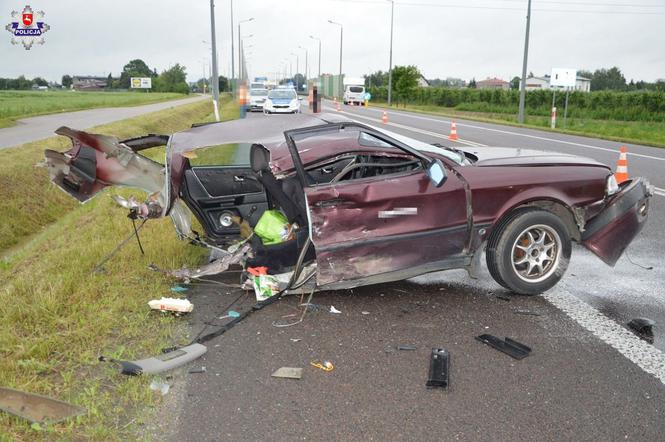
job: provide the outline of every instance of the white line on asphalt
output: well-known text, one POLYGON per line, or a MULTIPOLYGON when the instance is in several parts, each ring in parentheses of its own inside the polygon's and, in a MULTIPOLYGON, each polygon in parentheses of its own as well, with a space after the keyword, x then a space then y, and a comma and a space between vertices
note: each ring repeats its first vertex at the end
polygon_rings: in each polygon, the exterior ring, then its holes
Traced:
MULTIPOLYGON (((616 153, 616 149, 607 148, 574 142, 555 139, 505 130, 485 127, 463 123, 457 123, 457 127, 465 127, 519 136, 546 141, 554 142, 564 144, 616 153)), ((396 111, 399 115, 406 116, 411 118, 435 122, 451 123, 447 120, 438 118, 432 118, 414 115, 409 113, 396 111)), ((665 158, 642 154, 634 153, 629 153, 629 156, 653 159, 661 161, 665 161, 665 158)), ((367 108, 370 110, 378 112, 382 112, 384 111, 374 108, 367 108)))
MULTIPOLYGON (((349 112, 343 111, 338 112, 349 115, 355 117, 368 120, 403 129, 410 131, 448 140, 448 136, 429 131, 395 123, 390 122, 386 123, 382 123, 382 120, 380 119, 364 116, 349 112)), ((482 147, 486 145, 478 143, 461 139, 455 141, 469 146, 476 147, 482 147)))
POLYGON ((615 349, 646 372, 653 375, 665 385, 665 354, 656 348, 636 336, 588 304, 574 296, 563 291, 559 290, 547 293, 542 296, 556 307, 565 313, 584 328, 591 332, 597 337, 615 349))

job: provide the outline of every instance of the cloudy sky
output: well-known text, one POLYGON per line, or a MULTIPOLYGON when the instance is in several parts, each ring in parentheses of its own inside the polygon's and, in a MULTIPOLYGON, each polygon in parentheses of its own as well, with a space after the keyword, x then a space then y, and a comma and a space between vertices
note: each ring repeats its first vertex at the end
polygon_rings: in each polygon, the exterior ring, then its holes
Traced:
MULTIPOLYGON (((42 10, 51 29, 45 36, 46 43, 27 51, 21 46, 12 46, 5 25, 11 21, 10 11, 23 9, 25 3, 12 0, 0 0, 0 77, 37 76, 59 81, 63 74, 117 76, 128 59, 140 58, 160 71, 176 63, 185 64, 190 82, 202 77, 210 58, 209 47, 203 41, 210 41, 209 0, 36 0, 28 2, 35 11, 42 10)), ((254 34, 247 42, 250 75, 272 75, 291 63, 295 73, 298 52, 300 72, 304 72, 305 51, 298 46, 307 47, 310 75, 316 75, 318 68, 318 43, 308 37, 314 34, 322 39, 321 70, 325 73, 337 73, 339 68, 339 27, 328 23, 329 19, 344 24, 343 70, 347 75, 356 76, 388 67, 390 16, 390 1, 384 0, 233 0, 235 45, 237 50, 237 20, 255 19, 242 25, 243 35, 254 34)), ((538 75, 549 73, 554 66, 584 69, 619 66, 627 78, 651 81, 665 77, 665 0, 533 0, 529 61, 528 69, 538 75)), ((427 78, 459 77, 464 79, 494 77, 509 79, 521 72, 527 0, 395 0, 394 64, 416 64, 427 78)), ((228 76, 231 70, 231 39, 230 0, 215 0, 220 74, 228 76)))

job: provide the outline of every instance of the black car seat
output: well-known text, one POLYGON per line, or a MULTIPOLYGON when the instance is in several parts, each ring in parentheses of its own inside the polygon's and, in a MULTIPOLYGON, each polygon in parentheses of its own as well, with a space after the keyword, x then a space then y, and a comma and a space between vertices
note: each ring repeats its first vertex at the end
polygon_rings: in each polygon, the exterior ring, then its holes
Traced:
POLYGON ((289 222, 295 222, 302 226, 306 224, 306 212, 302 187, 296 178, 288 178, 284 180, 277 180, 271 170, 269 165, 270 155, 269 151, 263 146, 258 144, 253 144, 250 149, 250 165, 259 180, 266 190, 270 198, 281 208, 289 222))

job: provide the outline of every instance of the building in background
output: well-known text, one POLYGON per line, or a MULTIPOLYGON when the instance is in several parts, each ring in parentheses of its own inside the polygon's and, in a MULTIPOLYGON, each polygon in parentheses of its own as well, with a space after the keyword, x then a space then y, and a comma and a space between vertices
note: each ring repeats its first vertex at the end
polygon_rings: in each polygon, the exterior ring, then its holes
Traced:
MULTIPOLYGON (((526 91, 539 90, 552 90, 550 89, 566 90, 561 87, 555 87, 551 86, 550 81, 550 75, 546 75, 541 77, 528 77, 526 81, 525 89, 526 91)), ((590 92, 591 80, 587 78, 578 76, 576 78, 576 83, 574 88, 570 89, 571 91, 590 92)))
POLYGON ((475 86, 479 89, 510 89, 510 83, 501 79, 497 78, 486 78, 488 79, 477 81, 475 86))

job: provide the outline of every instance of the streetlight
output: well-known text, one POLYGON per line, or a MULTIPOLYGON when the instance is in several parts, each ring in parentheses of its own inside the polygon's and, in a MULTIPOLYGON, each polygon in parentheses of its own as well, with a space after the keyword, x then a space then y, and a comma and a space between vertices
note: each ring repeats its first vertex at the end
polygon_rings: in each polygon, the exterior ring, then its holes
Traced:
POLYGON ((243 59, 244 55, 243 55, 245 48, 244 44, 244 40, 248 39, 254 36, 252 35, 254 34, 250 34, 245 36, 240 37, 240 34, 239 37, 239 68, 238 66, 239 74, 239 80, 243 81, 242 80, 244 77, 245 72, 243 66, 243 59))
POLYGON ((388 96, 388 106, 391 106, 391 101, 392 79, 392 64, 393 42, 393 36, 394 14, 394 0, 389 0, 391 3, 391 17, 390 36, 390 40, 389 63, 389 73, 388 96))
POLYGON ((310 38, 314 40, 318 40, 318 76, 320 79, 321 73, 321 39, 310 35, 310 38))
MULTIPOLYGON (((244 20, 239 21, 238 24, 238 32, 239 52, 239 57, 238 55, 239 62, 238 64, 239 74, 242 70, 241 63, 242 63, 241 59, 242 55, 241 54, 242 50, 241 31, 241 24, 249 22, 254 20, 253 16, 251 18, 244 20)), ((240 74, 239 77, 241 77, 240 74)))
POLYGON ((299 48, 305 51, 305 75, 304 77, 306 81, 308 78, 308 52, 306 48, 302 46, 299 45, 299 48))
POLYGON ((527 61, 528 56, 529 34, 530 27, 531 5, 531 0, 528 0, 528 5, 526 21, 526 28, 524 50, 523 62, 522 71, 522 79, 520 87, 520 95, 518 115, 518 123, 522 124, 524 123, 525 103, 525 85, 526 81, 527 61))
POLYGON ((296 57, 296 72, 295 76, 296 84, 296 91, 299 91, 299 83, 297 75, 298 75, 299 69, 299 57, 297 53, 292 52, 291 55, 296 57))
POLYGON ((235 69, 234 62, 235 58, 234 47, 234 35, 233 12, 233 0, 230 0, 230 23, 231 29, 230 27, 231 43, 231 55, 230 59, 231 61, 231 80, 230 78, 231 86, 231 91, 234 92, 235 69))
POLYGON ((212 63, 213 82, 212 87, 214 112, 216 120, 220 122, 218 105, 219 99, 219 85, 218 78, 219 80, 218 72, 216 52, 215 22, 214 5, 214 0, 210 0, 210 10, 211 32, 211 41, 212 63))
POLYGON ((343 86, 342 73, 342 64, 343 42, 343 25, 340 23, 335 22, 329 19, 328 21, 331 25, 332 24, 340 26, 340 49, 339 72, 339 89, 338 93, 342 93, 343 86))

